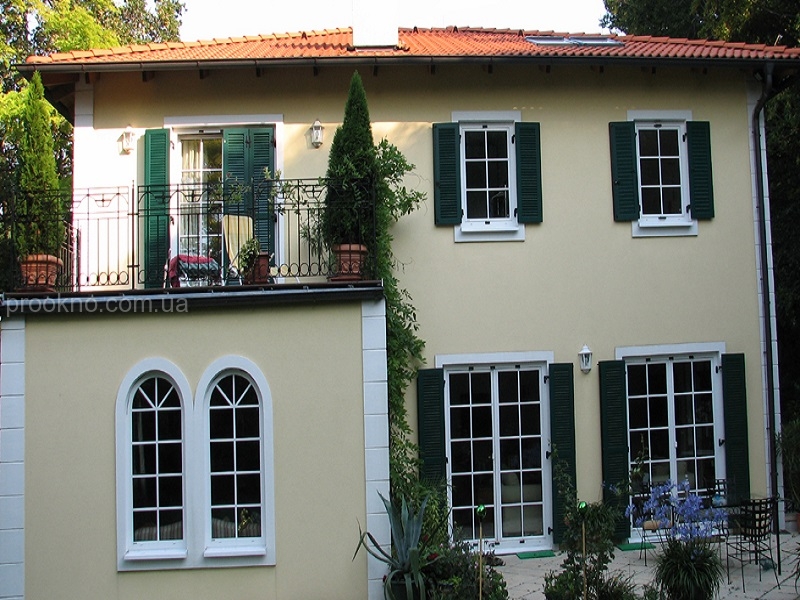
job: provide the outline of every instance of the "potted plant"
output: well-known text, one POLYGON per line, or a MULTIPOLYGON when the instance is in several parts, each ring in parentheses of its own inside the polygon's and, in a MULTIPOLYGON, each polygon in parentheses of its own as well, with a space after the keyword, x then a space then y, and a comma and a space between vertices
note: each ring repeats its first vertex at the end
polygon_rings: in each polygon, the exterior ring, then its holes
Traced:
POLYGON ((650 496, 645 502, 652 505, 654 517, 662 522, 669 521, 670 525, 665 534, 665 540, 660 553, 657 557, 654 578, 658 588, 669 598, 677 600, 704 600, 715 597, 725 575, 720 556, 713 544, 716 525, 725 521, 727 517, 724 510, 717 508, 706 509, 702 498, 690 490, 689 481, 684 481, 676 486, 669 481, 664 484, 652 487, 650 496), (677 496, 672 492, 677 487, 677 496))
POLYGON ((424 569, 438 559, 438 555, 429 553, 421 538, 425 510, 429 496, 424 497, 417 512, 402 498, 400 508, 396 507, 388 500, 379 494, 384 504, 390 522, 392 546, 389 550, 382 548, 371 533, 360 531, 359 541, 353 558, 354 560, 362 546, 371 555, 389 566, 389 572, 385 578, 384 595, 388 600, 409 600, 426 598, 426 580, 424 569))
POLYGON ((271 256, 269 253, 260 251, 260 244, 256 238, 249 238, 241 247, 239 252, 238 263, 239 270, 243 277, 245 283, 251 284, 266 283, 271 282, 270 261, 271 256))
POLYGON ((795 510, 798 528, 800 531, 800 417, 782 425, 781 431, 776 437, 777 452, 782 462, 784 474, 784 485, 786 495, 795 510))
POLYGON ((50 110, 45 98, 40 74, 36 71, 27 87, 23 101, 21 130, 19 144, 19 192, 15 208, 16 219, 14 240, 19 257, 24 287, 29 288, 50 290, 54 288, 58 274, 63 267, 63 263, 58 257, 65 235, 58 176, 56 167, 50 123, 50 110))
POLYGON ((352 77, 342 125, 336 130, 330 150, 326 177, 328 182, 325 199, 325 206, 321 216, 321 231, 325 245, 338 257, 332 280, 344 280, 361 279, 363 275, 363 261, 368 251, 367 243, 374 237, 374 208, 373 189, 377 171, 377 162, 365 92, 360 76, 356 71, 352 77))

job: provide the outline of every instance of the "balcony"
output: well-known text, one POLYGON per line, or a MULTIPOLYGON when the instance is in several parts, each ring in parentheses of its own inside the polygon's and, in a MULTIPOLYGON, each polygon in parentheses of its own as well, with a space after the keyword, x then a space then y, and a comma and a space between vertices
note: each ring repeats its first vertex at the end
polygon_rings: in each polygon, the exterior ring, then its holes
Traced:
MULTIPOLYGON (((227 182, 85 189, 59 195, 57 214, 34 217, 27 209, 32 199, 41 195, 7 192, 0 198, 1 222, 6 242, 0 256, 0 274, 6 292, 34 293, 111 292, 134 290, 173 290, 177 288, 216 288, 228 286, 279 286, 287 284, 315 284, 373 278, 374 268, 369 259, 360 268, 347 261, 340 265, 322 241, 322 225, 326 211, 325 198, 330 188, 342 192, 340 184, 320 179, 283 179, 234 184, 227 182), (59 257, 61 262, 53 281, 44 281, 45 277, 24 281, 15 248, 33 231, 55 226, 59 242, 44 250, 59 257), (245 270, 246 253, 256 242, 260 251, 255 268, 245 270)), ((348 218, 361 233, 355 242, 374 249, 374 192, 361 190, 356 196, 363 199, 348 218)))

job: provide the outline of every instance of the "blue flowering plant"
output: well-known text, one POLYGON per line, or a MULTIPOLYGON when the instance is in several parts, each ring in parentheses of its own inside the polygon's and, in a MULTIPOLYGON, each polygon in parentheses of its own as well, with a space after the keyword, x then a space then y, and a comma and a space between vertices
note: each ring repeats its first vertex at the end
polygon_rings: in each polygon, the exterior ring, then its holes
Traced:
POLYGON ((630 504, 626 512, 627 516, 635 515, 634 524, 641 527, 647 519, 656 520, 665 537, 661 552, 658 556, 654 575, 655 581, 662 594, 677 600, 700 600, 714 597, 722 582, 724 572, 720 557, 713 543, 726 526, 727 514, 724 509, 712 506, 708 507, 701 496, 691 490, 689 482, 685 480, 677 485, 670 481, 651 488, 649 496, 645 498, 640 511, 630 504))

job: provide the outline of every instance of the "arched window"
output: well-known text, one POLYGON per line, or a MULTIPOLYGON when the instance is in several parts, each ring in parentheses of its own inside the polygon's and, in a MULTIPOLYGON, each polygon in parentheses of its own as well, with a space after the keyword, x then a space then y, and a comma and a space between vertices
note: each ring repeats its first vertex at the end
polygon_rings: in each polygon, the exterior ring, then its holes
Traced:
POLYGON ((210 486, 211 492, 210 504, 212 531, 212 538, 246 538, 261 537, 262 498, 261 457, 261 408, 258 393, 249 378, 239 372, 222 375, 214 384, 210 392, 208 421, 209 425, 210 486))
POLYGON ((187 525, 189 518, 186 469, 187 441, 191 416, 191 390, 185 378, 175 365, 163 359, 149 359, 141 362, 129 371, 120 386, 117 399, 117 488, 118 558, 120 566, 127 561, 184 559, 187 555, 187 525))

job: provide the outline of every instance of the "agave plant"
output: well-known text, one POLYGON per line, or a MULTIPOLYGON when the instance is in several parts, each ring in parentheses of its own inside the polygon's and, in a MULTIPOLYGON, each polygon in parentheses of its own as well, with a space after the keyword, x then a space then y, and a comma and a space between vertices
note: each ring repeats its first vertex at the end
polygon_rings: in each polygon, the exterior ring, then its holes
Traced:
POLYGON ((392 549, 383 549, 371 533, 362 531, 359 525, 360 538, 353 559, 362 546, 369 554, 388 565, 389 571, 385 579, 384 596, 389 600, 400 600, 394 595, 397 588, 405 590, 405 599, 426 598, 425 577, 422 569, 436 560, 438 556, 427 553, 421 538, 424 513, 429 496, 424 497, 417 512, 403 497, 399 509, 388 500, 379 494, 385 506, 391 527, 392 549))

